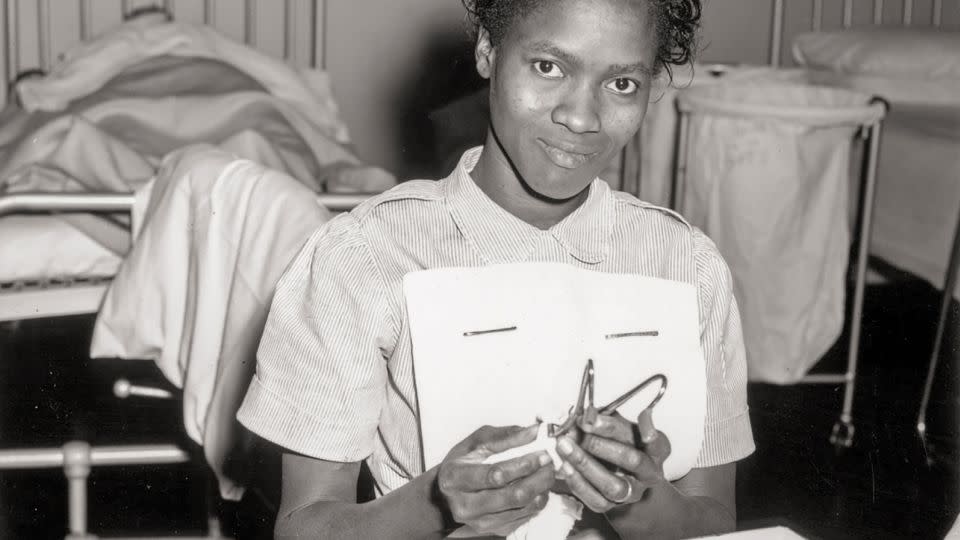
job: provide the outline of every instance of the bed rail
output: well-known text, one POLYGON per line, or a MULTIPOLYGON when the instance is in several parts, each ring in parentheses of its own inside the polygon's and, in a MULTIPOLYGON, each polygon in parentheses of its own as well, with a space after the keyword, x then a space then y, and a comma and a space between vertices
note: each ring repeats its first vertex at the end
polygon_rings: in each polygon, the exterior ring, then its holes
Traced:
MULTIPOLYGON (((71 193, 23 192, 0 196, 0 217, 13 214, 62 212, 63 213, 108 213, 129 212, 132 208, 135 196, 131 193, 118 193, 96 192, 71 193)), ((375 194, 371 193, 322 193, 317 195, 317 201, 332 212, 347 212, 375 194)))
POLYGON ((184 463, 190 459, 186 452, 174 445, 136 445, 114 446, 92 446, 85 442, 71 441, 58 448, 37 448, 0 450, 0 470, 18 470, 62 468, 68 483, 68 505, 69 538, 91 538, 87 532, 87 480, 93 466, 127 466, 132 465, 184 463))

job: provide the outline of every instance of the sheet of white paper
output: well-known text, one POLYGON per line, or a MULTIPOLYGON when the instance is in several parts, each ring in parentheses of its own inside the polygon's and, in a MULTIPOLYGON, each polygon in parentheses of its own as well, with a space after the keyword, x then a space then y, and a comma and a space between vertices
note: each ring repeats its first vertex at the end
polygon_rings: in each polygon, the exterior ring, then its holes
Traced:
MULTIPOLYGON (((531 425, 539 418, 554 420, 564 417, 575 401, 586 359, 595 361, 596 405, 604 405, 653 374, 662 373, 668 378, 668 390, 653 412, 654 425, 671 439, 672 453, 664 465, 666 478, 673 480, 685 475, 694 464, 702 445, 706 395, 705 368, 700 343, 697 295, 694 285, 648 277, 600 273, 557 263, 520 263, 471 268, 446 268, 409 273, 403 280, 413 345, 414 367, 425 467, 440 463, 450 448, 482 425, 531 425), (657 336, 606 338, 611 334, 657 331, 657 336), (463 333, 516 326, 516 330, 468 336, 463 333)), ((627 418, 634 418, 652 400, 658 389, 655 383, 618 410, 627 418)))

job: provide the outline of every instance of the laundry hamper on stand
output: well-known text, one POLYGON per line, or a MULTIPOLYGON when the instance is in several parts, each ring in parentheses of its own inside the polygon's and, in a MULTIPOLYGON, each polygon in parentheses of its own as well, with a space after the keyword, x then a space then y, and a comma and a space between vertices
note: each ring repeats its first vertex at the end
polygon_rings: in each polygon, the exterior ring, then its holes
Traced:
POLYGON ((801 70, 771 70, 752 76, 681 91, 677 98, 679 122, 672 206, 712 238, 730 267, 742 317, 750 380, 778 384, 810 383, 845 384, 843 408, 829 440, 837 446, 851 446, 854 434, 852 408, 859 349, 861 319, 875 187, 878 141, 887 106, 882 100, 858 92, 808 85, 801 70), (847 368, 845 373, 806 375, 842 334, 851 236, 850 204, 851 176, 859 180, 855 230, 856 250, 847 368), (855 138, 864 140, 863 161, 858 174, 850 175, 855 138))

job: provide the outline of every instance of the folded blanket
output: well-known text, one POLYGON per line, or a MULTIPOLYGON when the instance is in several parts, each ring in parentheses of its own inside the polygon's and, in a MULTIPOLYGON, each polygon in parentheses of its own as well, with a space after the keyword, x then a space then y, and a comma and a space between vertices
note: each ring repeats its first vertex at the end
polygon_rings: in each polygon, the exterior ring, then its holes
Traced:
POLYGON ((172 153, 163 160, 143 214, 134 216, 139 231, 134 245, 107 292, 95 325, 90 356, 153 359, 167 378, 183 390, 184 423, 188 435, 203 446, 208 462, 219 478, 223 497, 236 500, 242 495, 249 435, 234 418, 254 371, 256 350, 277 280, 309 234, 330 217, 328 212, 318 204, 311 190, 289 176, 208 146, 194 146, 172 153))

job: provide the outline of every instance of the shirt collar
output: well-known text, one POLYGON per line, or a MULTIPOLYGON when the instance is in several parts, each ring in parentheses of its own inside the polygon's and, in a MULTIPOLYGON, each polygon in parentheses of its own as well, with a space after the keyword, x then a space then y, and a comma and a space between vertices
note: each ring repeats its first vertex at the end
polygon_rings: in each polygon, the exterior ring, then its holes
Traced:
POLYGON ((525 262, 535 248, 537 239, 549 233, 562 245, 571 256, 587 264, 596 264, 602 262, 608 254, 614 219, 614 196, 607 183, 597 178, 590 184, 588 197, 584 203, 568 216, 547 231, 543 231, 515 217, 489 198, 474 182, 470 175, 482 152, 483 147, 476 147, 465 152, 454 172, 446 179, 445 198, 449 211, 464 237, 472 244, 487 263, 525 262))

